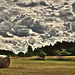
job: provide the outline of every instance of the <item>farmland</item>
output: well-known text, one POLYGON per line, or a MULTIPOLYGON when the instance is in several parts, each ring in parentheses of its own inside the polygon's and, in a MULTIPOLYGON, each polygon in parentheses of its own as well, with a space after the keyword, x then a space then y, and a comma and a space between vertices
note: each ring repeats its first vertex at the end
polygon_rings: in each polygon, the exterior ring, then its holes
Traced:
MULTIPOLYGON (((56 60, 58 61, 52 60, 31 60, 31 58, 21 57, 13 57, 15 58, 10 58, 11 61, 10 66, 9 68, 0 68, 0 75, 74 75, 75 73, 75 61, 60 61, 56 60)), ((49 58, 51 57, 46 57, 46 59, 49 58)), ((36 57, 31 57, 34 58, 36 57)), ((51 58, 53 58, 52 56, 51 58)), ((55 56, 54 58, 56 58, 55 56)), ((71 58, 70 56, 69 58, 71 58)))

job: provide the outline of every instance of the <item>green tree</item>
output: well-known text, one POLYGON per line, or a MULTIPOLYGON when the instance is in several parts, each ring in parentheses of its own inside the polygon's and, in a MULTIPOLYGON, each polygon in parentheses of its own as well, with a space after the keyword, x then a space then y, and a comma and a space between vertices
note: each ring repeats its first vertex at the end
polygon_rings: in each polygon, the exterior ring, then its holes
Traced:
POLYGON ((31 52, 32 54, 33 51, 31 46, 29 44, 27 52, 31 52))
POLYGON ((25 55, 25 56, 30 57, 34 55, 34 52, 31 46, 29 44, 28 49, 25 55))
POLYGON ((40 49, 38 48, 37 47, 34 51, 34 55, 37 56, 38 56, 39 52, 40 54, 40 49))
POLYGON ((26 56, 25 55, 23 52, 19 52, 17 55, 17 56, 22 57, 26 56))
POLYGON ((43 59, 44 59, 47 54, 42 50, 41 49, 38 55, 40 57, 43 59))
POLYGON ((73 54, 70 55, 74 56, 75 54, 75 47, 71 47, 73 48, 70 48, 67 50, 73 54))
POLYGON ((71 55, 71 52, 69 52, 65 49, 61 49, 61 52, 59 49, 57 52, 57 57, 58 55, 60 59, 61 56, 63 56, 71 55))
POLYGON ((32 57, 34 55, 30 52, 26 52, 25 55, 27 57, 32 57))

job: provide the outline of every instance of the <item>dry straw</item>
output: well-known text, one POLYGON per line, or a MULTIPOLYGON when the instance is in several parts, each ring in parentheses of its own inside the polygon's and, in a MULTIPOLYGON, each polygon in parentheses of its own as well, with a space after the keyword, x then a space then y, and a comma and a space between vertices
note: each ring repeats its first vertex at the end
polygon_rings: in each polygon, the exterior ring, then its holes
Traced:
POLYGON ((10 64, 10 58, 9 57, 4 55, 0 55, 0 68, 8 68, 10 64))

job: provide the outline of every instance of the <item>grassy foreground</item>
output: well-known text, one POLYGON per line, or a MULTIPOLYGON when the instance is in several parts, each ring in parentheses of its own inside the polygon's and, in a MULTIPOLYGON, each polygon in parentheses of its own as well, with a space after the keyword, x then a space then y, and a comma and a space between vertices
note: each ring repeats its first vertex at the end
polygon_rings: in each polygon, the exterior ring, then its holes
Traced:
POLYGON ((14 57, 16 58, 11 58, 11 63, 9 68, 0 68, 0 75, 75 75, 75 61, 61 61, 47 60, 33 60, 22 58, 14 57))

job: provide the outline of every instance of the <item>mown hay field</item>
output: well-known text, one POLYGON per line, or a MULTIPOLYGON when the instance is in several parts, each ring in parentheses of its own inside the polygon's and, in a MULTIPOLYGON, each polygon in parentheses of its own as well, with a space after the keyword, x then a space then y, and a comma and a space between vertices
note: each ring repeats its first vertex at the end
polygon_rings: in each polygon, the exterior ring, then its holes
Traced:
POLYGON ((75 75, 75 61, 62 61, 48 60, 30 60, 29 58, 25 58, 13 57, 15 58, 10 58, 11 60, 10 67, 8 68, 0 68, 0 75, 75 75))

